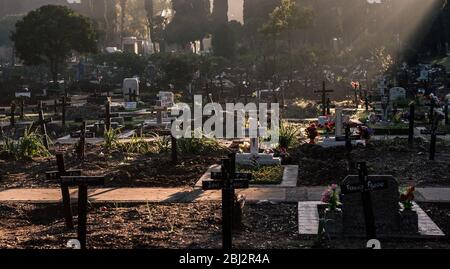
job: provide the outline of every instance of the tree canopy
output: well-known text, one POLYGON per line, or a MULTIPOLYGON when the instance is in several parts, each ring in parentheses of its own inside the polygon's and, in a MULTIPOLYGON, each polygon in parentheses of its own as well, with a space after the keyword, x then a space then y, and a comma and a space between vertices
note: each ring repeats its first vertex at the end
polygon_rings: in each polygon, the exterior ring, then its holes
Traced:
POLYGON ((54 82, 57 81, 59 67, 64 64, 67 58, 71 56, 72 52, 85 53, 93 53, 97 51, 97 39, 96 32, 90 20, 86 17, 77 14, 67 7, 61 6, 48 5, 40 8, 29 13, 21 20, 17 22, 15 31, 11 36, 18 57, 23 60, 26 65, 30 65, 49 64, 50 70, 54 82))

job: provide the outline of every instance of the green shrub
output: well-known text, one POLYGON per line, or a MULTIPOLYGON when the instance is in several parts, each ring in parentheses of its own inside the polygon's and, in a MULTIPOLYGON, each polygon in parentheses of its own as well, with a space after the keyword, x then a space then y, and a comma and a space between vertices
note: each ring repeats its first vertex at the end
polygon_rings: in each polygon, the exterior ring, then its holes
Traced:
POLYGON ((204 136, 201 138, 182 138, 177 141, 177 146, 179 151, 183 154, 198 154, 210 152, 218 151, 223 149, 217 141, 204 136))
POLYGON ((153 151, 152 150, 150 143, 146 142, 144 136, 136 134, 134 134, 129 142, 124 143, 120 144, 123 151, 129 153, 147 154, 153 151))
POLYGON ((252 177, 251 184, 280 184, 282 181, 284 170, 283 166, 279 165, 263 165, 259 166, 238 166, 237 171, 245 173, 251 173, 252 177))
POLYGON ((120 129, 116 129, 110 128, 110 130, 104 132, 104 139, 103 146, 104 148, 109 150, 117 148, 117 147, 119 143, 119 139, 120 129))
POLYGON ((279 131, 279 147, 282 148, 287 149, 292 147, 296 145, 298 141, 300 134, 301 133, 299 128, 298 127, 291 124, 281 124, 279 131))
POLYGON ((161 136, 155 133, 152 134, 152 135, 155 139, 154 145, 155 143, 155 149, 156 153, 160 154, 163 153, 167 153, 171 148, 171 138, 167 136, 161 136))
POLYGON ((25 129, 24 136, 16 140, 9 138, 4 138, 4 151, 15 160, 24 160, 29 159, 33 157, 48 157, 52 154, 44 147, 42 136, 31 130, 31 126, 25 129))

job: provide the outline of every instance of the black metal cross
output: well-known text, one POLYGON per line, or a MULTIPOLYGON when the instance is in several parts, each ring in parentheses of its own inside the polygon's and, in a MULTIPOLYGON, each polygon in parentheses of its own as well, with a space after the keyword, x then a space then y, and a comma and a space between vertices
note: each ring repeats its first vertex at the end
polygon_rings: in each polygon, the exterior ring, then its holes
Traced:
POLYGON ((211 180, 204 180, 202 183, 202 190, 222 190, 222 248, 228 250, 232 249, 232 235, 233 213, 233 209, 235 193, 235 189, 241 189, 248 188, 252 175, 249 173, 236 173, 235 158, 235 153, 231 153, 228 158, 222 159, 221 173, 211 173, 211 180))
POLYGON ((349 184, 345 185, 341 185, 341 192, 343 195, 351 193, 356 193, 360 192, 362 196, 363 207, 365 224, 366 232, 366 236, 368 240, 372 239, 376 239, 376 229, 371 194, 372 191, 382 190, 388 188, 388 183, 386 180, 376 181, 378 182, 369 181, 368 177, 367 166, 365 162, 358 162, 357 165, 359 177, 359 183, 353 185, 349 184))
MULTIPOLYGON (((46 176, 48 180, 56 180, 61 181, 61 176, 81 176, 82 170, 66 170, 65 168, 64 155, 61 153, 56 153, 56 157, 58 171, 50 171, 46 172, 46 176)), ((69 187, 61 185, 61 189, 64 215, 65 215, 66 225, 68 229, 73 229, 73 219, 72 215, 70 198, 69 187)))
POLYGON ((327 99, 327 93, 335 92, 332 90, 326 90, 326 83, 327 82, 323 81, 322 90, 318 91, 314 91, 314 93, 321 93, 322 95, 322 101, 321 99, 322 107, 322 112, 323 116, 325 116, 327 112, 326 106, 327 108, 327 102, 326 97, 327 99))

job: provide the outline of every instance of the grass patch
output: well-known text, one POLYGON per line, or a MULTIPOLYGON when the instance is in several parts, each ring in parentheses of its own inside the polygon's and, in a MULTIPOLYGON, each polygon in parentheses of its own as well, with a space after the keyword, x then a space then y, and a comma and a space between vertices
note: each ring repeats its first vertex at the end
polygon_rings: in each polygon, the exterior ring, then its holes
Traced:
POLYGON ((252 173, 252 179, 249 184, 268 184, 272 185, 281 184, 283 178, 284 168, 280 165, 273 165, 271 166, 238 166, 237 169, 238 172, 248 173, 252 173))

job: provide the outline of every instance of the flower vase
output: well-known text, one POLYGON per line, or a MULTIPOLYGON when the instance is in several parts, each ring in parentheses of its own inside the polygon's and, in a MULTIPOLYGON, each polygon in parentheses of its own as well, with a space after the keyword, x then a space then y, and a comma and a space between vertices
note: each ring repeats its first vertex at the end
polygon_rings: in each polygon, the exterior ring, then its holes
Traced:
POLYGON ((343 214, 341 209, 340 208, 330 209, 332 208, 327 208, 324 213, 325 223, 324 227, 326 232, 331 235, 337 236, 342 234, 343 232, 343 214))

